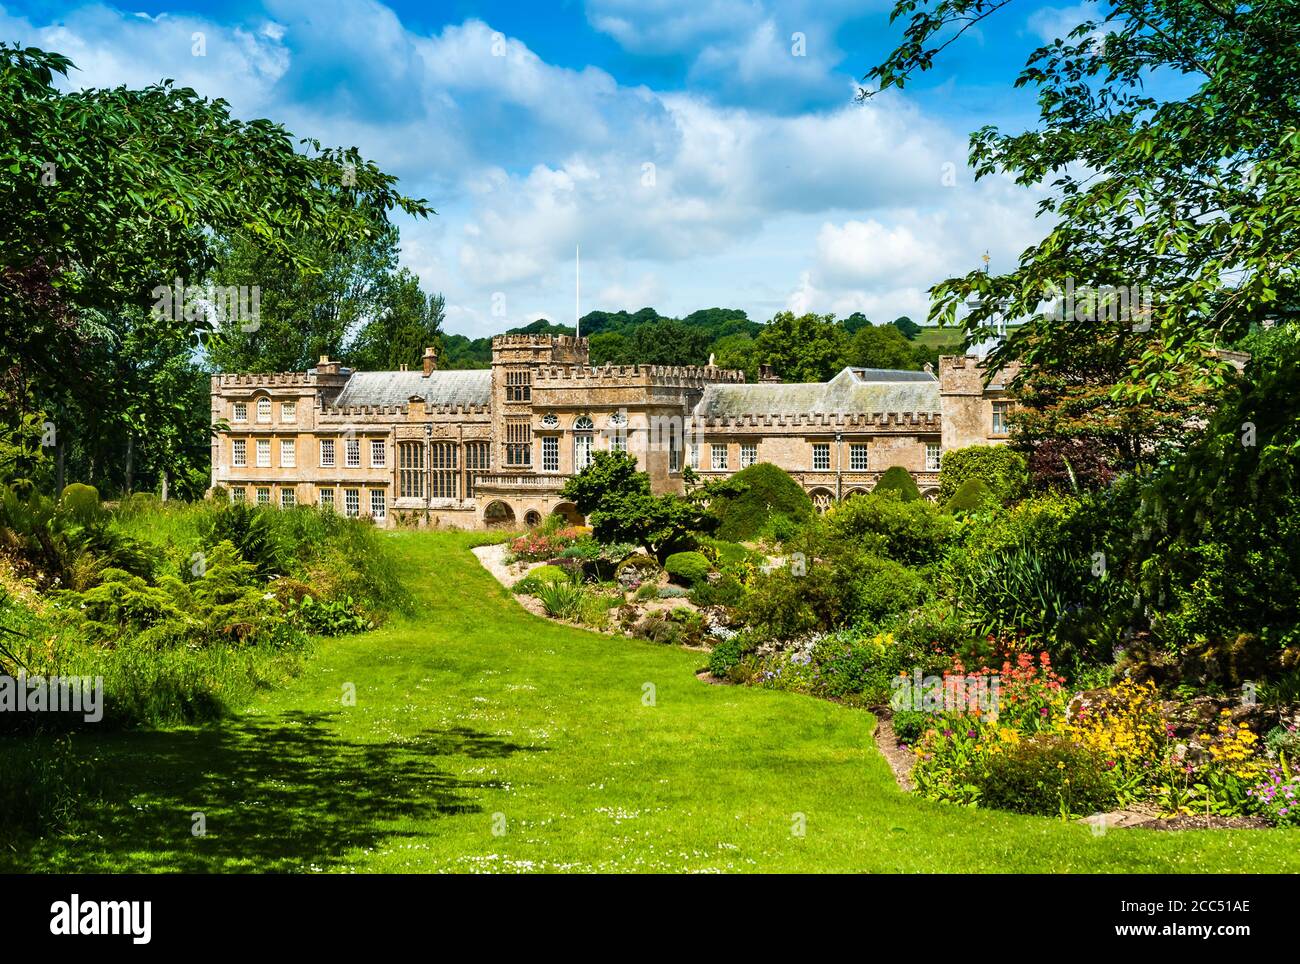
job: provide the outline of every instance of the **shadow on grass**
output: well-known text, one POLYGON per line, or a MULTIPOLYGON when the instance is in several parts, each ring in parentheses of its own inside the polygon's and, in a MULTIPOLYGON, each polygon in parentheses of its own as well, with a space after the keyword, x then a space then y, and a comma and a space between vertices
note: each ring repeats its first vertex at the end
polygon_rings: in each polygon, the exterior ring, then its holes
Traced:
POLYGON ((331 870, 343 867, 348 850, 372 848, 398 838, 419 836, 396 826, 400 822, 482 811, 474 792, 501 788, 498 782, 455 777, 443 763, 451 757, 490 760, 543 749, 510 742, 464 727, 425 730, 404 741, 354 744, 338 737, 329 722, 336 713, 310 714, 291 712, 269 719, 247 719, 203 730, 119 734, 102 744, 84 740, 79 752, 94 755, 109 781, 102 804, 83 808, 74 836, 31 841, 0 853, 0 870, 42 872, 182 872, 331 870), (207 835, 193 836, 194 813, 204 814, 207 835))

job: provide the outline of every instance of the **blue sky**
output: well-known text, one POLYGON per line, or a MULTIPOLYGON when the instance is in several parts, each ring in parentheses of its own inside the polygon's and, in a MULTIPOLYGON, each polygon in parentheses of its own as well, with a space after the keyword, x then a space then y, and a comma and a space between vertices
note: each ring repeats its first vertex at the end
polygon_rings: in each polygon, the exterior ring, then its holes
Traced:
POLYGON ((367 0, 249 0, 218 4, 0 2, 0 39, 59 50, 79 64, 76 85, 141 85, 167 77, 230 101, 238 115, 273 117, 297 135, 356 146, 440 212, 427 222, 402 221, 402 261, 448 300, 448 330, 480 337, 542 316, 572 322, 574 247, 583 246, 582 309, 655 308, 674 315, 709 306, 739 306, 761 321, 782 310, 924 316, 927 286, 978 263, 984 250, 1004 265, 1043 233, 1033 194, 997 177, 975 184, 965 166, 967 134, 985 122, 1019 130, 1034 117, 1033 95, 1010 86, 1030 50, 1086 17, 1084 4, 1015 3, 948 49, 938 69, 907 90, 856 103, 856 82, 902 35, 883 2, 727 0, 572 0, 556 3, 453 2, 437 4, 367 0), (194 34, 203 35, 202 55, 195 56, 194 34))

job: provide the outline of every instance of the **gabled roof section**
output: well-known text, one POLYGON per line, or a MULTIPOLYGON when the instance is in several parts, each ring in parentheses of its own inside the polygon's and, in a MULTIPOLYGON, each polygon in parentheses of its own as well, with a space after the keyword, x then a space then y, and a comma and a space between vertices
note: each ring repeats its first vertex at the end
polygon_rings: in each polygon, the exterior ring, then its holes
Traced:
POLYGON ((339 408, 405 406, 414 395, 423 398, 427 404, 434 406, 489 406, 491 399, 491 370, 487 369, 436 371, 425 377, 421 371, 354 372, 332 405, 339 408))
POLYGON ((696 415, 706 418, 776 415, 815 414, 848 415, 910 412, 939 414, 940 410, 939 382, 931 373, 887 370, 845 368, 828 382, 800 383, 716 384, 707 387, 695 410, 696 415))

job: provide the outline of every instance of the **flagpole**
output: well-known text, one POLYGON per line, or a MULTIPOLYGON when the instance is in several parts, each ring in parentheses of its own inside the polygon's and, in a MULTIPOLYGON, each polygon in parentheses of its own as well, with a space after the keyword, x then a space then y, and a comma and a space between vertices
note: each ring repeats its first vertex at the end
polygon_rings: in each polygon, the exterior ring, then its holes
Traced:
POLYGON ((580 245, 575 243, 575 338, 580 338, 580 245))

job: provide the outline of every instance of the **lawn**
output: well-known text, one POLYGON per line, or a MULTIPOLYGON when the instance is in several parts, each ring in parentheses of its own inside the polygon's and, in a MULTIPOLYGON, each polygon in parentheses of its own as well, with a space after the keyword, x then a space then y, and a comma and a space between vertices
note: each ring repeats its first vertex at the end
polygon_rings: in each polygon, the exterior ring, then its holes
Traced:
POLYGON ((872 741, 872 716, 796 694, 705 684, 695 677, 701 654, 559 626, 524 613, 466 549, 482 536, 448 533, 395 533, 421 613, 365 636, 322 641, 304 674, 231 720, 207 727, 82 738, 80 746, 115 778, 109 799, 73 838, 40 841, 27 852, 0 856, 6 868, 57 871, 876 871, 1160 871, 1227 872, 1300 870, 1300 831, 1160 832, 1129 830, 1097 835, 1080 825, 937 805, 900 793, 872 741), (206 836, 191 833, 198 812, 206 823, 206 836), (343 705, 346 685, 355 686, 355 705, 343 705))

